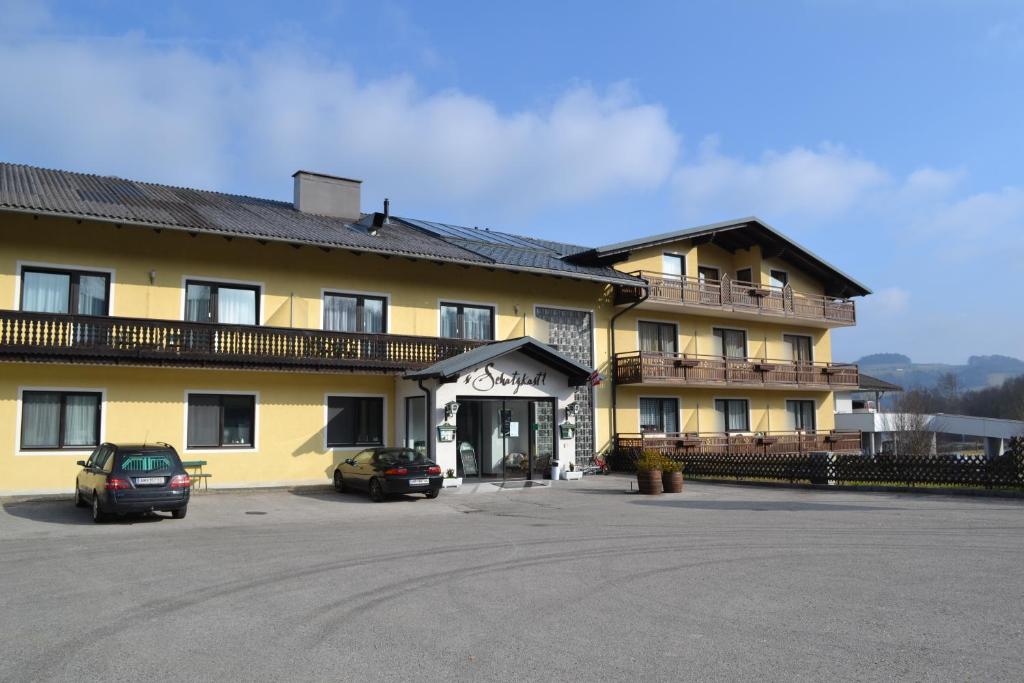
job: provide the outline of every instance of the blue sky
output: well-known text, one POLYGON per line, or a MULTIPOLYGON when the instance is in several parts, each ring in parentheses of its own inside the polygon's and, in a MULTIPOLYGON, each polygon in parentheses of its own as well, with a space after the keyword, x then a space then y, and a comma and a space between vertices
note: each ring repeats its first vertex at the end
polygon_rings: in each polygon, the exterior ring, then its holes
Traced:
POLYGON ((902 351, 919 361, 964 362, 970 354, 1024 355, 1024 319, 1018 297, 1024 275, 1024 116, 1024 2, 990 0, 825 0, 636 3, 274 2, 35 2, 0 0, 0 159, 286 199, 292 171, 300 167, 364 178, 364 210, 390 196, 395 213, 502 229, 590 244, 755 214, 871 287, 877 294, 859 302, 859 326, 834 335, 835 356, 849 360, 874 351, 902 351))

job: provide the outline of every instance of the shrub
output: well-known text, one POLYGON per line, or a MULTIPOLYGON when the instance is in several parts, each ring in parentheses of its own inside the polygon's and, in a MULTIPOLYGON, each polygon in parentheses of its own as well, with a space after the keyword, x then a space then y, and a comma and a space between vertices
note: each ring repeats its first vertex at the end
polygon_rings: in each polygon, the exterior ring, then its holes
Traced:
POLYGON ((652 450, 646 450, 637 458, 636 465, 637 472, 661 471, 663 467, 665 459, 659 452, 652 450))
POLYGON ((663 472, 679 472, 683 471, 683 464, 669 458, 663 457, 662 468, 661 468, 663 472))

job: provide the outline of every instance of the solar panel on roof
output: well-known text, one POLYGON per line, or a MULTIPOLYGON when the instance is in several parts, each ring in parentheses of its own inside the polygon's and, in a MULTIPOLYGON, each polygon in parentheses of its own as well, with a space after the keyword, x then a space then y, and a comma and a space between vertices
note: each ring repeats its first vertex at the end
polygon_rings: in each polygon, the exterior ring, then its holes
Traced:
POLYGON ((481 243, 488 243, 538 251, 552 251, 549 247, 537 242, 533 242, 521 237, 502 232, 454 225, 414 219, 402 219, 437 235, 481 243))

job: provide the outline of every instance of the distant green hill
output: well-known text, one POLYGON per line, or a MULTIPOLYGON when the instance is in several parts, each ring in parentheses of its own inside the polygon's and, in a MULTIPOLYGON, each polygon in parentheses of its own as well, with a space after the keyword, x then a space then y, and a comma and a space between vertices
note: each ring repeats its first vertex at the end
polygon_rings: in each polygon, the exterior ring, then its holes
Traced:
POLYGON ((898 384, 906 388, 930 388, 935 386, 940 376, 951 372, 957 377, 960 389, 964 391, 1000 385, 1008 378, 1024 375, 1024 361, 1011 357, 998 355, 984 356, 971 356, 966 365, 915 363, 906 355, 895 353, 880 353, 864 356, 856 362, 864 373, 898 384))

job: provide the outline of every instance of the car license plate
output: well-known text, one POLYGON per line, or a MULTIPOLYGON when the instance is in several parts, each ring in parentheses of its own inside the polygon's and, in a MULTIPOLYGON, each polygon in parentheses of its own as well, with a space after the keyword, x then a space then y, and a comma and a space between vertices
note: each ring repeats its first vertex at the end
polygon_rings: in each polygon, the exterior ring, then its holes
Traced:
POLYGON ((153 484, 162 485, 166 479, 164 477, 142 477, 134 479, 137 485, 155 485, 153 484))
POLYGON ((410 479, 410 486, 422 486, 429 485, 429 479, 410 479))

